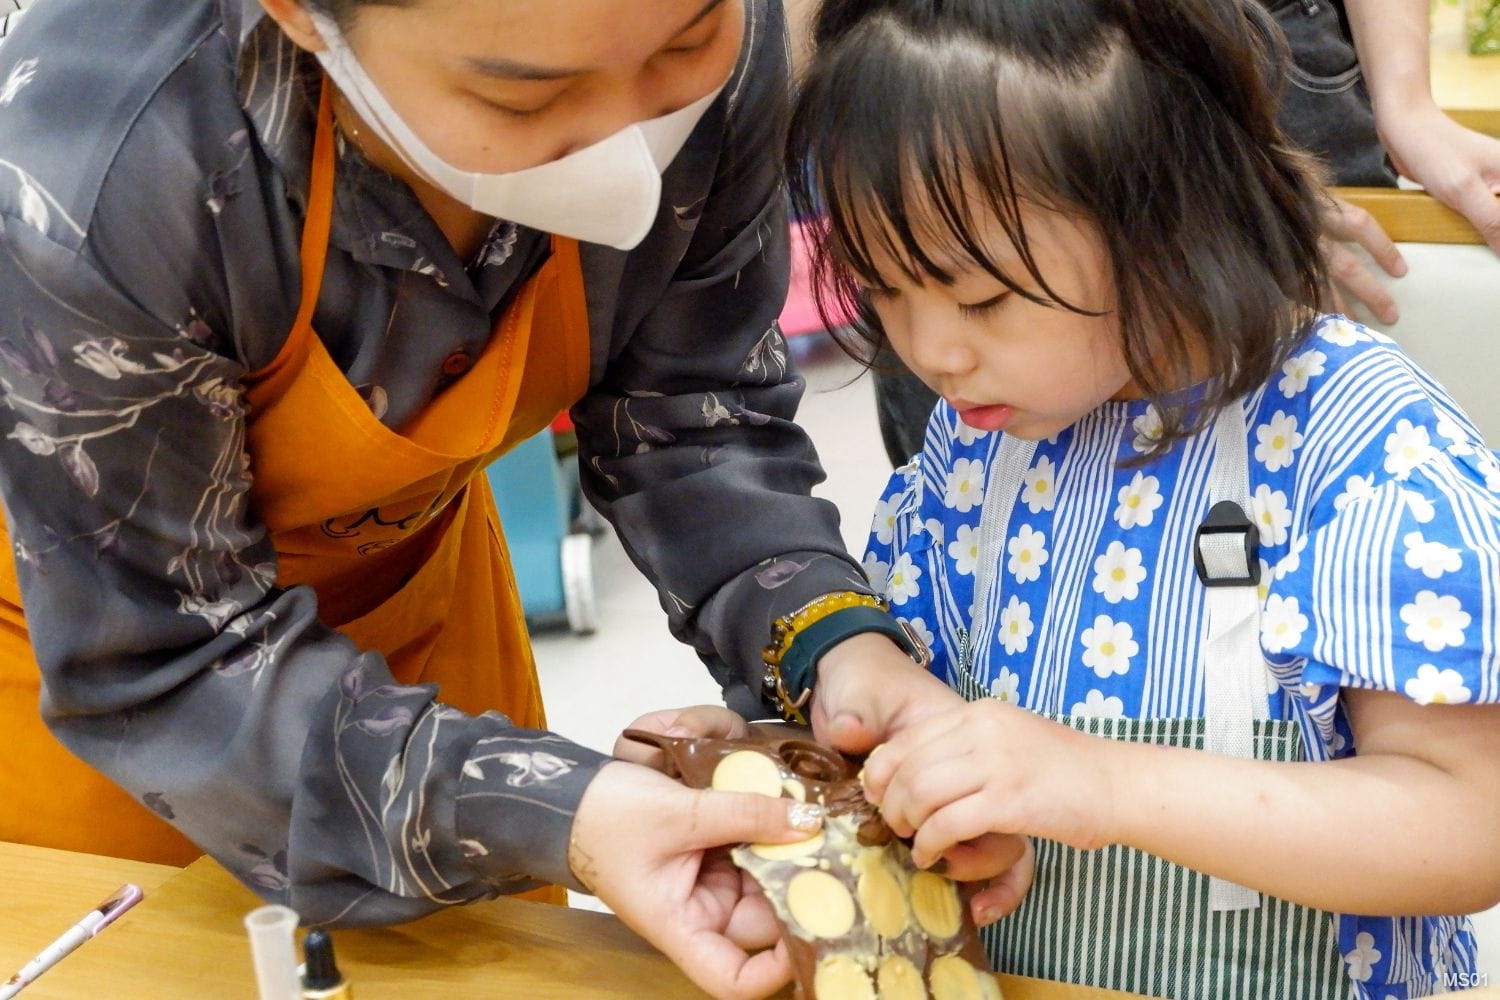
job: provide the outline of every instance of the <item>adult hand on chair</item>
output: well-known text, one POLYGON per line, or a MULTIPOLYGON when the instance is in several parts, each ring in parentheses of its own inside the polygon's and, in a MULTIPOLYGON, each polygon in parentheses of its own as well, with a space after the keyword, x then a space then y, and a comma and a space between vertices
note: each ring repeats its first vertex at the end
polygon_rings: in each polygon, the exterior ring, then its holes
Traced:
POLYGON ((1394 297, 1361 257, 1345 244, 1353 243, 1362 247, 1379 267, 1392 277, 1403 277, 1407 271, 1407 264, 1394 243, 1370 213, 1330 194, 1325 202, 1321 248, 1333 287, 1336 309, 1348 313, 1349 299, 1360 303, 1383 324, 1394 324, 1400 318, 1394 297))
POLYGON ((1381 122, 1381 137, 1396 168, 1404 176, 1422 185, 1431 195, 1467 219, 1495 252, 1500 253, 1500 140, 1461 126, 1428 100, 1416 108, 1400 115, 1391 115, 1381 122))

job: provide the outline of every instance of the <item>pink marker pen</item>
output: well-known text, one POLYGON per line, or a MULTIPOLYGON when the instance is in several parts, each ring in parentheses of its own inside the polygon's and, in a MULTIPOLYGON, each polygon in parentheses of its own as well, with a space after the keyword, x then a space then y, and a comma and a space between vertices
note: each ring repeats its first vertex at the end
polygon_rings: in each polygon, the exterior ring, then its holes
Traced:
POLYGON ((135 884, 126 884, 88 913, 47 947, 0 987, 0 1000, 9 1000, 89 939, 95 936, 128 909, 143 898, 143 891, 135 884))

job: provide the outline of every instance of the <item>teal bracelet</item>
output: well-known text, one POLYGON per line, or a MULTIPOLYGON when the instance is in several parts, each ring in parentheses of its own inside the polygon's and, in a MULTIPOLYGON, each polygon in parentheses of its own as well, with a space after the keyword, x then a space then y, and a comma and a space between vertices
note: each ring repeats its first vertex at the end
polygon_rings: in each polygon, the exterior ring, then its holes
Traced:
POLYGON ((780 661, 780 676, 786 693, 793 703, 798 703, 816 680, 816 665, 821 656, 834 646, 857 633, 874 632, 887 635, 918 663, 924 666, 930 661, 930 654, 908 627, 880 609, 867 606, 855 606, 832 612, 796 634, 780 661))

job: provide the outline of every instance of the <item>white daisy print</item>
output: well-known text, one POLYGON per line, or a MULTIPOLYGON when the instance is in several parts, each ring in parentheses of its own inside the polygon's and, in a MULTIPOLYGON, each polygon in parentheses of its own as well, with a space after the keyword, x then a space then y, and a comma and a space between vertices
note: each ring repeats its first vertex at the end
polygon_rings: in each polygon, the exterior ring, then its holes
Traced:
POLYGON ((1159 479, 1136 471, 1130 483, 1120 489, 1118 493, 1118 504, 1113 514, 1115 521, 1124 529, 1150 526, 1156 510, 1164 503, 1159 488, 1159 479))
POLYGON ((1398 478, 1406 478, 1414 468, 1431 458, 1436 450, 1431 443, 1427 429, 1402 418, 1397 424, 1396 428, 1386 439, 1384 446, 1386 457, 1384 463, 1385 470, 1398 478))
POLYGON ((1403 541, 1406 548, 1405 561, 1408 568, 1419 570, 1430 579, 1437 579, 1447 572, 1457 572, 1462 566, 1461 551, 1438 541, 1427 541, 1420 532, 1410 532, 1404 536, 1403 541))
POLYGON ((1463 631, 1472 621, 1470 614, 1463 610, 1458 598, 1448 595, 1441 596, 1430 590, 1424 590, 1417 593, 1414 602, 1403 606, 1399 616, 1406 624, 1406 636, 1410 641, 1420 643, 1430 652, 1436 652, 1448 647, 1461 646, 1464 640, 1463 631))
POLYGON ((1290 398, 1306 389, 1311 378, 1323 374, 1325 370, 1326 355, 1316 349, 1307 351, 1288 359, 1282 366, 1283 375, 1278 384, 1279 389, 1285 397, 1290 398))
POLYGON ((1271 568, 1264 558, 1257 559, 1259 567, 1259 581, 1257 585, 1257 598, 1263 605, 1269 594, 1270 583, 1273 577, 1271 568))
POLYGON ((1356 935, 1355 946, 1351 951, 1343 955, 1343 960, 1347 964, 1350 978, 1358 982, 1367 982, 1372 977, 1375 965, 1382 959, 1382 952, 1375 948, 1375 938, 1368 932, 1361 932, 1356 935))
POLYGON ((1056 496, 1055 465, 1051 459, 1044 456, 1025 475, 1025 486, 1021 495, 1021 500, 1033 514, 1053 509, 1056 496))
POLYGON ((1493 453, 1487 450, 1482 450, 1478 456, 1480 470, 1484 476, 1486 488, 1494 492, 1500 492, 1500 462, 1493 453))
POLYGON ((1334 505, 1336 511, 1341 512, 1352 502, 1371 496, 1376 492, 1373 482, 1373 473, 1362 476, 1351 476, 1346 481, 1344 491, 1335 498, 1334 505))
POLYGON ((1105 696, 1099 689, 1090 689, 1083 702, 1075 703, 1070 711, 1072 716, 1091 718, 1118 718, 1124 716, 1124 704, 1121 698, 1113 696, 1105 696))
POLYGON ((964 445, 971 445, 980 439, 989 436, 989 431, 972 427, 959 418, 956 422, 956 435, 960 443, 964 445))
POLYGON ((982 462, 978 460, 960 458, 955 461, 952 471, 948 474, 945 486, 944 506, 960 513, 965 513, 982 504, 984 495, 984 482, 985 470, 982 462))
POLYGON ((1034 629, 1029 605, 1012 594, 1000 618, 1000 637, 1006 653, 1013 655, 1025 651, 1034 629))
POLYGON ((900 606, 920 594, 919 580, 923 574, 921 569, 915 565, 909 553, 902 553, 891 567, 885 591, 892 605, 900 606))
POLYGON ((1271 489, 1267 484, 1260 484, 1251 500, 1251 513, 1257 527, 1262 545, 1273 546, 1281 545, 1287 541, 1292 516, 1285 492, 1271 489))
POLYGON ((1271 653, 1280 653, 1299 644, 1310 623, 1308 618, 1301 612, 1296 598, 1272 595, 1266 600, 1261 618, 1261 640, 1264 651, 1271 653))
POLYGON ((1022 525, 1017 534, 1007 542, 1008 559, 1007 568, 1019 583, 1025 583, 1038 579, 1042 568, 1048 561, 1049 555, 1046 549, 1046 538, 1044 533, 1035 530, 1029 525, 1022 525))
POLYGON ((904 495, 899 493, 890 499, 878 501, 875 509, 872 528, 879 543, 883 545, 890 545, 893 541, 896 522, 904 495))
POLYGON ((1308 536, 1300 535, 1291 542, 1288 553, 1276 564, 1274 575, 1277 580, 1283 579, 1300 569, 1300 557, 1308 543, 1308 536))
POLYGON ((1142 554, 1139 548, 1127 548, 1118 540, 1110 543, 1105 553, 1097 558, 1094 563, 1095 575, 1092 582, 1094 591, 1103 595, 1106 601, 1113 603, 1136 599, 1139 593, 1139 586, 1148 573, 1142 564, 1142 554))
POLYGON ((1014 704, 1019 704, 1019 675, 1006 667, 1002 667, 998 676, 992 683, 990 689, 990 696, 1001 701, 1014 704))
POLYGON ((945 535, 944 524, 939 520, 934 518, 926 521, 921 527, 933 538, 934 544, 942 545, 945 535))
POLYGON ((1358 326, 1345 319, 1336 319, 1322 324, 1319 328, 1318 335, 1327 342, 1339 347, 1350 347, 1369 338, 1358 326))
POLYGON ((1460 704, 1468 702, 1472 696, 1471 690, 1464 684, 1462 675, 1455 670, 1438 668, 1430 664, 1421 664, 1418 669, 1417 676, 1406 681, 1403 689, 1406 695, 1419 705, 1442 704, 1460 704))
POLYGON ((980 532, 970 525, 964 523, 957 528, 954 539, 947 547, 948 554, 954 560, 956 571, 961 575, 972 575, 976 568, 979 554, 980 532))
POLYGON ((875 552, 867 552, 862 561, 862 565, 867 578, 873 588, 883 593, 890 575, 890 564, 880 559, 875 552))
POLYGON ((1452 455, 1465 455, 1470 453, 1474 450, 1468 442, 1468 436, 1458 423, 1447 413, 1439 413, 1436 424, 1435 431, 1450 443, 1444 447, 1452 455))
POLYGON ((1275 472, 1292 465, 1295 450, 1303 443, 1304 437, 1297 430, 1297 418, 1278 410, 1268 424, 1256 428, 1257 445, 1254 450, 1254 458, 1263 464, 1269 472, 1275 472))
POLYGON ((1126 674, 1129 670, 1131 658, 1139 652, 1139 646, 1133 638, 1133 629, 1127 621, 1116 622, 1108 616, 1101 615, 1096 617, 1091 627, 1084 630, 1080 638, 1085 650, 1081 661, 1101 678, 1126 674))
POLYGON ((1133 449, 1140 454, 1151 450, 1161 438, 1164 428, 1160 415, 1154 405, 1148 405, 1146 412, 1132 421, 1132 428, 1135 434, 1132 444, 1133 449))

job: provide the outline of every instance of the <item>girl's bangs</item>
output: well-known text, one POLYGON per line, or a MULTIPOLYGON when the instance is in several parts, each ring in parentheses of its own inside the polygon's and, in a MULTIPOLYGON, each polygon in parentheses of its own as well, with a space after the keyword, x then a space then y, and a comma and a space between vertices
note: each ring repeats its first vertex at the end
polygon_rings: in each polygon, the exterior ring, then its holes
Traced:
POLYGON ((827 212, 824 249, 832 272, 841 269, 867 287, 885 287, 895 268, 907 282, 953 284, 960 271, 980 269, 1020 295, 1042 304, 1059 304, 1034 264, 1019 211, 1023 199, 1042 204, 1056 199, 1031 191, 1015 161, 1036 159, 1034 139, 1006 134, 996 54, 964 38, 948 39, 941 45, 914 44, 881 26, 879 18, 853 32, 819 74, 808 80, 793 129, 791 148, 803 161, 821 203, 798 197, 802 212, 818 207, 827 212), (1026 275, 1011 277, 985 244, 1002 234, 1014 246, 1026 275))

